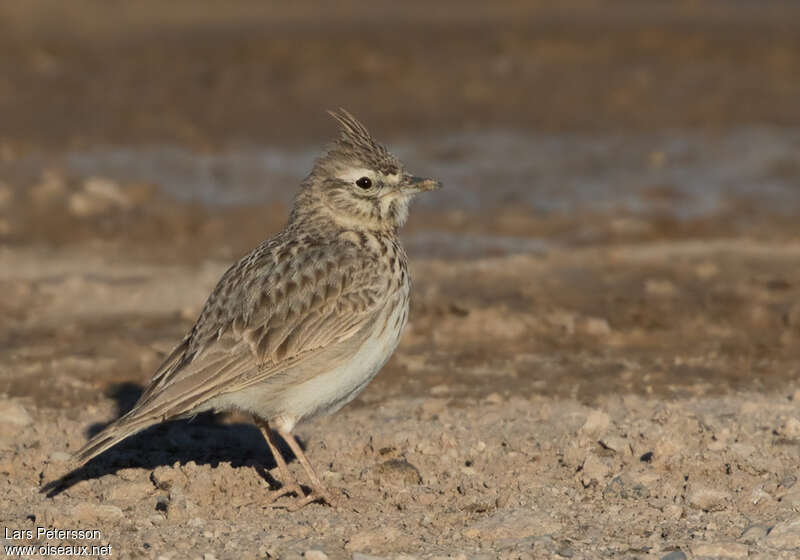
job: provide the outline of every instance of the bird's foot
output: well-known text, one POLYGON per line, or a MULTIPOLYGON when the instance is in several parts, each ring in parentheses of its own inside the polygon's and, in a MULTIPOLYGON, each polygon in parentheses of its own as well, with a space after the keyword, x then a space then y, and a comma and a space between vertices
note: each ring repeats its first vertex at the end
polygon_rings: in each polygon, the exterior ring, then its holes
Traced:
POLYGON ((340 499, 332 496, 324 487, 312 488, 310 493, 297 501, 288 508, 290 512, 295 512, 312 503, 319 503, 324 504, 336 509, 341 505, 340 499))
POLYGON ((266 505, 272 504, 276 500, 286 495, 293 494, 299 497, 304 497, 304 493, 299 485, 295 483, 288 483, 290 484, 285 484, 278 489, 268 492, 263 502, 266 505))

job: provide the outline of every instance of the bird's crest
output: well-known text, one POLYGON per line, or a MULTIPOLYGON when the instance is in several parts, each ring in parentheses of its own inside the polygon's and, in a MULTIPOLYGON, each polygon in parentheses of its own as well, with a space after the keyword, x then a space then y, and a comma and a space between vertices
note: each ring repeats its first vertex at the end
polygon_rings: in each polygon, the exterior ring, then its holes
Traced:
POLYGON ((340 127, 340 134, 338 138, 328 151, 328 157, 334 157, 356 159, 364 165, 388 174, 398 173, 401 167, 398 159, 383 146, 373 139, 367 128, 345 109, 341 108, 337 112, 327 111, 336 120, 340 127))

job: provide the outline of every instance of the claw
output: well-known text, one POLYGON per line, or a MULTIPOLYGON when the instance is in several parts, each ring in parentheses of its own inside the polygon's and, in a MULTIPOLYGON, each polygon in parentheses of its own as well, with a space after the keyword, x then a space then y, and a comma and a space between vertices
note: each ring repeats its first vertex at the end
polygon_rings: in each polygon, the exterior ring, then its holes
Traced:
POLYGON ((319 502, 335 509, 338 507, 337 500, 332 499, 329 493, 323 489, 313 489, 308 495, 297 501, 287 509, 291 512, 295 512, 312 503, 319 502))
POLYGON ((305 496, 299 485, 295 484, 287 484, 277 489, 268 492, 265 499, 263 501, 264 505, 269 505, 279 498, 291 494, 293 494, 299 497, 305 496))

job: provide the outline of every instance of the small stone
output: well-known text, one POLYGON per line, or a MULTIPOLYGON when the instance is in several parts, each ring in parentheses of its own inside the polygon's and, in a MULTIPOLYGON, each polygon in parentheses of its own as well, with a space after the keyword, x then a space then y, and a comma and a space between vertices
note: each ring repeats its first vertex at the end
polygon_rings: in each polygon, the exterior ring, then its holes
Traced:
POLYGON ((781 431, 787 438, 794 439, 800 439, 800 420, 794 417, 790 417, 784 424, 781 431))
POLYGON ((0 423, 10 424, 16 426, 25 426, 29 425, 34 421, 25 408, 18 402, 10 400, 0 401, 0 423))
POLYGON ((698 277, 703 280, 707 280, 715 276, 719 273, 719 267, 715 263, 711 262, 704 262, 699 264, 695 268, 695 273, 698 277))
POLYGON ((749 555, 749 550, 748 546, 740 543, 732 542, 721 542, 717 543, 698 544, 692 548, 693 555, 700 557, 734 559, 745 558, 749 555))
POLYGON ((115 500, 126 501, 143 499, 150 495, 154 490, 152 482, 140 481, 142 482, 122 482, 110 488, 104 493, 104 497, 109 500, 115 500))
POLYGON ((145 470, 138 468, 124 468, 115 472, 116 476, 125 481, 140 481, 145 478, 145 470))
POLYGON ((612 331, 611 327, 606 319, 594 317, 587 317, 580 321, 579 326, 580 330, 591 336, 596 336, 600 337, 609 335, 612 331))
POLYGON ((178 469, 168 466, 159 466, 153 470, 150 477, 153 483, 158 488, 162 490, 168 490, 174 486, 183 486, 185 482, 185 477, 178 469))
POLYGON ((402 538, 402 534, 399 529, 392 527, 385 527, 380 529, 361 531, 351 536, 345 547, 346 550, 354 552, 384 547, 389 544, 394 544, 402 538))
POLYGON ((686 554, 680 550, 674 550, 661 557, 661 560, 687 560, 686 554))
POLYGON ((692 490, 688 497, 688 502, 692 507, 706 511, 719 511, 725 508, 727 502, 732 498, 729 492, 722 491, 703 487, 699 487, 692 490))
POLYGON ((664 520, 669 520, 676 521, 680 519, 683 515, 683 508, 676 504, 671 504, 664 507, 662 512, 664 520))
POLYGON ((789 508, 795 511, 800 511, 800 485, 793 485, 781 498, 781 505, 789 508))
POLYGON ((502 404, 505 400, 502 395, 496 392, 488 394, 484 399, 484 401, 491 404, 502 404))
POLYGON ((630 445, 627 439, 616 436, 609 436, 601 438, 600 443, 605 449, 613 451, 619 454, 627 455, 631 453, 630 445))
POLYGON ((730 451, 736 456, 742 459, 746 459, 752 455, 756 452, 756 448, 751 445, 743 443, 734 443, 730 445, 730 451))
POLYGON ((61 451, 53 451, 49 456, 50 462, 57 463, 63 463, 68 462, 72 459, 72 455, 68 453, 61 451))
POLYGON ((512 539, 518 540, 530 537, 536 537, 558 533, 562 529, 562 525, 548 513, 534 510, 521 509, 512 511, 502 510, 487 518, 478 521, 461 533, 467 538, 490 542, 512 539))
POLYGON ((755 524, 747 527, 743 532, 740 538, 745 544, 754 544, 766 537, 769 531, 769 526, 755 524))
POLYGON ((673 297, 677 295, 678 291, 677 287, 670 281, 665 279, 651 279, 646 281, 645 286, 645 292, 649 295, 660 297, 673 297))
POLYGON ((128 209, 131 205, 130 199, 118 184, 106 178, 96 178, 88 178, 84 183, 82 190, 71 195, 68 201, 68 210, 77 217, 88 217, 104 213, 113 208, 128 209))
POLYGON ((616 497, 624 499, 645 499, 652 495, 648 487, 640 482, 633 480, 628 474, 623 474, 613 478, 606 487, 603 492, 603 498, 616 497))
POLYGON ((794 519, 782 522, 775 525, 769 533, 766 539, 766 543, 770 546, 777 548, 788 550, 796 550, 800 549, 800 518, 794 518, 794 519))
POLYGON ((308 560, 328 560, 328 555, 324 552, 316 549, 312 549, 304 552, 304 557, 308 560))
POLYGON ((452 391, 450 385, 444 384, 440 384, 430 388, 431 395, 435 396, 439 396, 446 395, 452 391))
POLYGON ((422 478, 417 468, 405 459, 391 459, 376 466, 373 471, 375 483, 381 486, 402 486, 417 485, 422 482, 422 478))
POLYGON ((640 462, 650 463, 653 459, 654 455, 653 451, 649 451, 642 454, 639 458, 640 462))
POLYGON ((603 483, 606 477, 609 475, 610 469, 601 459, 590 453, 584 462, 581 472, 581 481, 584 487, 587 487, 593 484, 603 483))
POLYGON ((562 557, 567 558, 571 558, 576 554, 570 545, 566 543, 564 543, 555 550, 555 554, 562 557))
POLYGON ((594 410, 589 413, 585 422, 581 429, 581 432, 588 437, 597 438, 605 434, 610 424, 610 416, 605 412, 598 410, 594 410))
POLYGON ((778 486, 788 489, 792 488, 797 482, 797 477, 790 474, 783 477, 778 484, 778 486))
POLYGON ((71 508, 71 517, 76 520, 87 522, 108 521, 121 519, 125 516, 119 507, 112 505, 99 505, 95 503, 82 502, 71 508))

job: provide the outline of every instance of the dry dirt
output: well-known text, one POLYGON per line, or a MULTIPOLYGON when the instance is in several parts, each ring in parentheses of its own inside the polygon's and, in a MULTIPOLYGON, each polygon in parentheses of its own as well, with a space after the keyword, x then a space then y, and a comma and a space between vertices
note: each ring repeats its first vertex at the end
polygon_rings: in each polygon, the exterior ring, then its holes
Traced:
MULTIPOLYGON (((797 229, 800 112, 800 13, 793 3, 617 2, 575 2, 575 12, 546 3, 465 3, 466 7, 345 3, 319 14, 311 3, 265 9, 249 2, 213 3, 116 3, 35 1, 0 5, 0 474, 0 545, 109 545, 115 558, 395 559, 592 558, 660 559, 800 558, 800 239, 797 229), (514 129, 517 139, 543 131, 559 165, 526 177, 487 206, 492 180, 462 195, 476 197, 470 208, 451 183, 452 199, 415 207, 403 236, 412 258, 414 296, 409 326, 394 357, 362 395, 338 414, 297 428, 310 457, 337 498, 337 509, 315 504, 291 513, 292 497, 262 503, 278 472, 258 429, 238 415, 211 416, 157 426, 72 472, 69 455, 91 435, 131 407, 155 368, 185 332, 225 267, 285 221, 287 198, 221 208, 134 177, 82 176, 59 167, 66 155, 129 146, 133 155, 179 146, 189 160, 221 150, 234 155, 248 146, 319 145, 331 132, 323 109, 347 105, 371 126, 425 147, 444 169, 470 162, 436 140, 452 132, 514 129), (574 164, 578 183, 597 175, 612 193, 639 192, 644 211, 631 210, 621 200, 602 205, 591 188, 571 194, 553 174, 574 164), (754 184, 712 210, 690 211, 713 187, 703 184, 720 161, 734 168, 713 186, 716 197, 740 169, 754 184), (35 528, 99 529, 97 540, 14 539, 35 528), (529 195, 549 191, 579 198, 566 211, 528 205, 529 195), (655 135, 667 148, 630 150, 640 136, 655 135), (578 159, 559 153, 587 129, 578 159), (645 169, 631 180, 629 164, 645 169)), ((481 177, 507 179, 520 161, 485 162, 481 177)), ((228 188, 236 158, 214 178, 228 188)))
POLYGON ((2 524, 13 529, 47 527, 100 529, 102 544, 111 544, 119 557, 216 558, 314 557, 310 550, 324 551, 330 558, 400 557, 532 558, 549 557, 680 558, 727 557, 794 558, 800 543, 800 498, 797 468, 800 451, 800 391, 796 391, 800 309, 797 298, 800 245, 741 240, 624 245, 552 251, 546 254, 465 261, 415 260, 416 296, 411 323, 396 356, 357 402, 331 418, 302 427, 299 432, 315 464, 341 501, 336 510, 318 504, 290 513, 291 497, 267 507, 260 500, 270 487, 273 462, 259 433, 244 417, 206 418, 160 426, 127 442, 72 475, 48 497, 39 487, 69 472, 69 455, 92 433, 130 407, 155 365, 188 325, 224 266, 222 260, 183 265, 126 257, 118 244, 96 243, 91 250, 7 248, 0 253, 4 331, 11 343, 0 354, 3 390, 12 396, 0 404, 5 501, 2 524))

